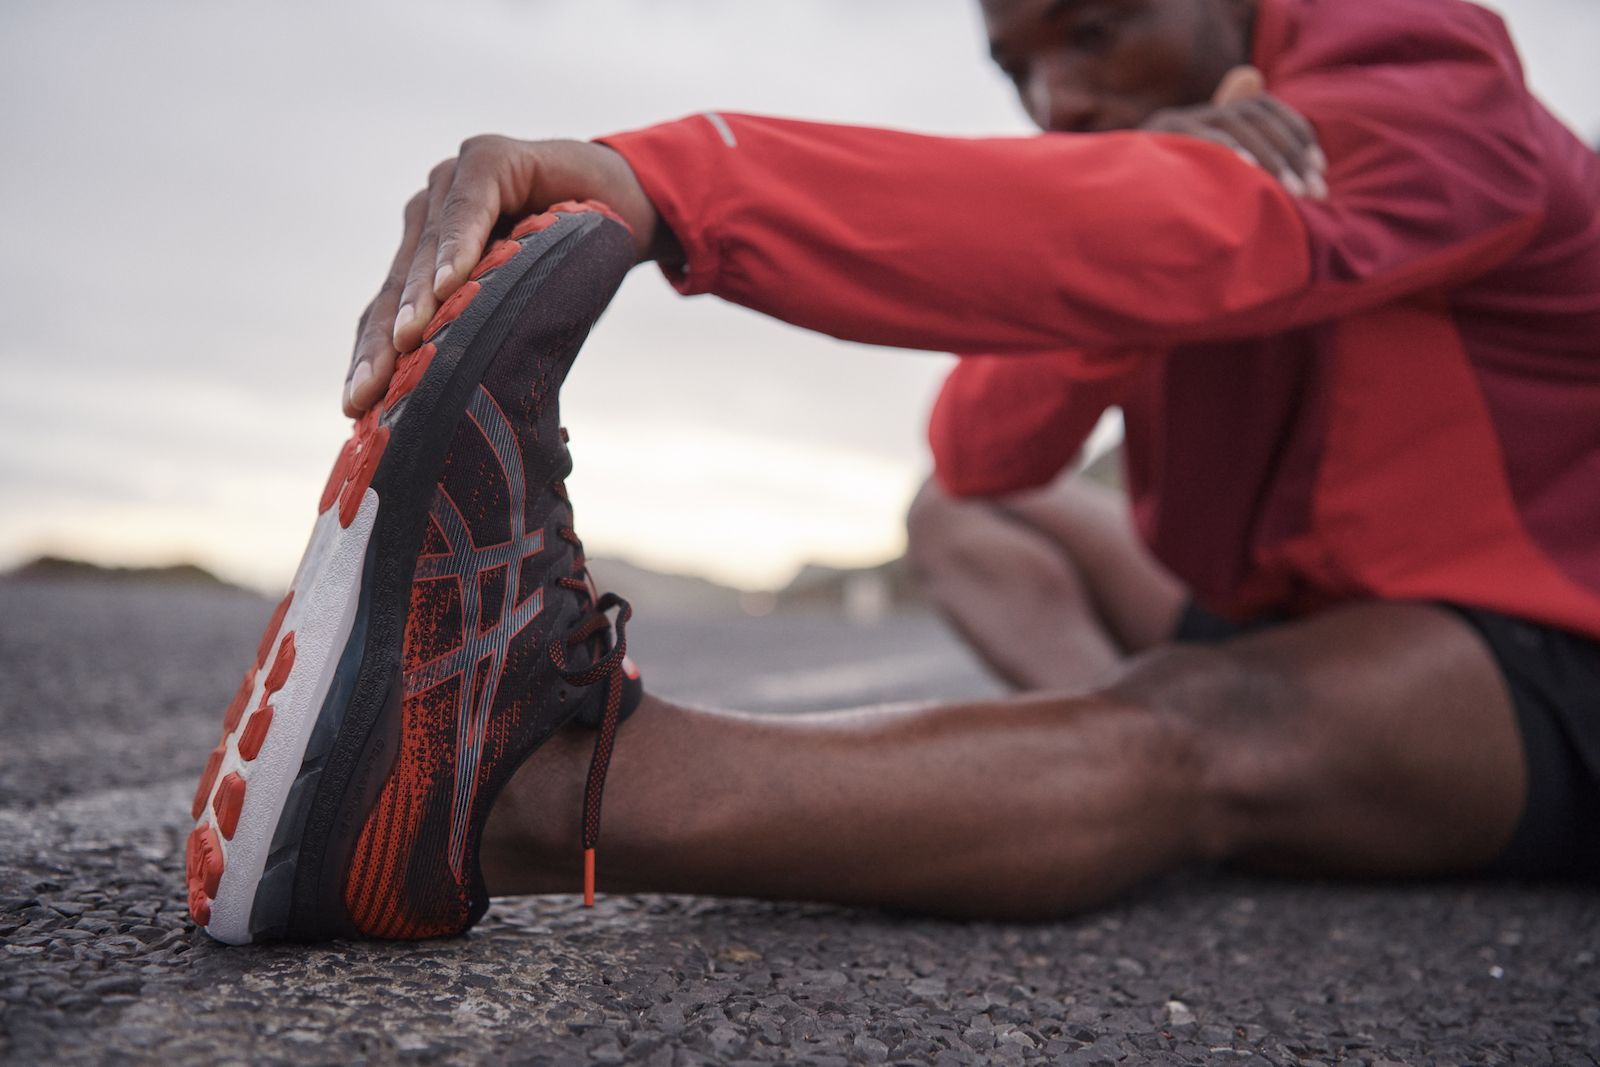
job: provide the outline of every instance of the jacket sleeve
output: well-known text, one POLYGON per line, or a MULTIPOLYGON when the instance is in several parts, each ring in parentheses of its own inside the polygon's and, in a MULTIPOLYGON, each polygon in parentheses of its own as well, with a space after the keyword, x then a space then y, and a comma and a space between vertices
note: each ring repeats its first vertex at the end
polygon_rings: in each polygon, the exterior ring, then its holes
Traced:
POLYGON ((962 357, 944 383, 930 416, 929 433, 936 481, 955 496, 989 496, 1031 488, 1049 482, 1074 459, 1105 409, 1120 402, 1129 377, 1138 361, 1125 353, 1060 352, 1028 355, 975 355, 962 357))
POLYGON ((1160 347, 1276 332, 1357 311, 1479 275, 1523 246, 1542 218, 1543 184, 1521 77, 1490 44, 1473 39, 1410 46, 1403 59, 1287 72, 1272 89, 1312 120, 1331 160, 1329 201, 1296 201, 1260 169, 1209 142, 1177 135, 1136 132, 964 140, 731 114, 707 114, 603 139, 627 158, 687 256, 670 278, 683 293, 709 292, 798 325, 852 340, 916 348, 1013 354, 1056 348, 1160 347))

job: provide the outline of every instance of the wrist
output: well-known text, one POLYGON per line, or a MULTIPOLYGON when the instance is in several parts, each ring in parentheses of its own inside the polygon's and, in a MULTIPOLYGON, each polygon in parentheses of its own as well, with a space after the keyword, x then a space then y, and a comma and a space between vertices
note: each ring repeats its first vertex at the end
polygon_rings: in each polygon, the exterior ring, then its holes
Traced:
POLYGON ((602 184, 606 192, 598 197, 620 216, 632 233, 639 262, 654 261, 663 263, 682 262, 683 254, 681 247, 669 227, 663 224, 655 207, 646 194, 632 168, 620 153, 606 145, 592 143, 586 147, 598 153, 597 158, 606 175, 602 184))

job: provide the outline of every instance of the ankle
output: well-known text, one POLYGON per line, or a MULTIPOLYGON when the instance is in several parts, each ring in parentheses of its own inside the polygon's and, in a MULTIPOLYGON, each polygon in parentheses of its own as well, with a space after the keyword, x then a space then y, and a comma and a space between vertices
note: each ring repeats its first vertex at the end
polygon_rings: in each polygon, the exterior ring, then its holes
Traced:
MULTIPOLYGON (((595 731, 570 723, 557 732, 516 771, 493 806, 484 829, 480 852, 485 877, 492 895, 574 891, 580 887, 583 862, 581 821, 585 786, 596 740, 595 731)), ((661 847, 687 812, 674 812, 670 819, 662 811, 662 793, 679 777, 670 768, 681 766, 676 747, 683 739, 678 709, 646 693, 632 716, 619 728, 602 804, 602 827, 597 850, 604 873, 601 882, 615 885, 635 852, 661 847)))
POLYGON ((584 782, 593 742, 593 732, 572 724, 563 727, 518 768, 493 805, 483 831, 480 850, 482 868, 491 896, 561 891, 578 886, 581 869, 580 826, 584 782))

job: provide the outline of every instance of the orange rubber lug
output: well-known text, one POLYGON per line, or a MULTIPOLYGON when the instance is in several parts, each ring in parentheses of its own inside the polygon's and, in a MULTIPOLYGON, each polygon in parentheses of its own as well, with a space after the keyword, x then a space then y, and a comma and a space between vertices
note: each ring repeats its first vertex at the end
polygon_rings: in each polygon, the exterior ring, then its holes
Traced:
POLYGON ((216 818, 217 827, 224 839, 231 840, 236 830, 246 792, 246 781, 236 772, 231 772, 223 777, 212 805, 216 818))
POLYGON ((263 697, 264 700, 283 688, 292 669, 295 657, 294 631, 288 631, 279 644, 275 659, 266 679, 263 697))
POLYGON ((209 753, 192 805, 191 812, 192 818, 198 820, 203 812, 222 762, 225 756, 225 749, 221 743, 209 753))
POLYGON ((292 589, 285 596, 274 611, 259 643, 255 662, 257 667, 263 666, 286 616, 293 599, 292 589))
POLYGON ((436 347, 430 343, 413 352, 399 357, 396 371, 385 394, 383 405, 386 411, 414 389, 426 372, 436 354, 436 347))
POLYGON ((231 733, 239 723, 254 687, 258 668, 252 667, 244 674, 240 686, 225 712, 224 721, 224 733, 231 733))
POLYGON ((328 510, 338 498, 340 490, 347 479, 357 445, 357 438, 353 435, 343 445, 333 467, 319 503, 318 515, 328 510))
POLYGON ((211 922, 211 903, 216 897, 216 890, 222 883, 222 842, 216 839, 216 832, 209 822, 203 822, 189 832, 189 848, 184 859, 184 874, 189 882, 189 912, 202 927, 211 922))
POLYGON ((511 232, 510 237, 516 240, 541 232, 553 225, 558 221, 554 213, 546 212, 530 216, 519 222, 511 232))
POLYGON ((624 219, 605 203, 594 200, 568 200, 553 205, 546 210, 551 213, 559 212, 572 213, 598 213, 619 223, 631 233, 632 229, 624 219))
POLYGON ((208 897, 214 899, 220 886, 220 880, 224 872, 224 859, 221 845, 216 839, 215 830, 208 824, 203 824, 200 828, 202 832, 202 886, 208 897))
POLYGON ((390 435, 389 427, 380 427, 365 444, 341 496, 340 503, 340 524, 347 529, 359 511, 362 499, 374 476, 390 435))
POLYGON ((477 280, 483 275, 509 261, 520 249, 520 245, 515 240, 502 240, 494 243, 469 276, 470 280, 477 280))
POLYGON ((190 893, 191 909, 197 890, 206 898, 215 899, 224 868, 224 860, 221 844, 212 825, 208 823, 196 826, 187 839, 186 875, 190 893))
POLYGON ((429 340, 445 326, 454 321, 475 297, 482 287, 479 282, 469 280, 453 293, 436 312, 425 333, 424 340, 429 340))
POLYGON ((208 823, 194 828, 187 840, 185 861, 188 904, 192 918, 200 926, 208 925, 211 917, 210 904, 219 886, 223 868, 223 859, 220 845, 213 829, 208 823))
POLYGON ((241 759, 248 761, 256 759, 267 735, 274 713, 273 705, 263 705, 255 710, 246 723, 245 728, 238 740, 237 747, 241 759))
POLYGON ((191 916, 196 925, 203 927, 208 926, 211 918, 209 901, 197 886, 191 886, 189 890, 188 903, 191 916))

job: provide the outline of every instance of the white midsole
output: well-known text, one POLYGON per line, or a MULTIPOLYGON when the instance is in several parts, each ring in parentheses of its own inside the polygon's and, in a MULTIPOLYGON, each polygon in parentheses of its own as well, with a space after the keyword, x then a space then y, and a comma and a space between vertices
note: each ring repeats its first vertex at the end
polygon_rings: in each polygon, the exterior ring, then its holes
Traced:
MULTIPOLYGON (((305 750, 350 635, 359 602, 367 547, 378 510, 378 494, 368 487, 357 515, 347 528, 340 526, 337 506, 320 514, 291 587, 294 596, 278 635, 293 631, 296 654, 292 669, 282 689, 271 697, 274 713, 258 758, 244 762, 237 751, 238 738, 259 700, 280 636, 276 638, 237 729, 225 739, 226 754, 216 780, 236 771, 246 782, 245 799, 233 838, 223 842, 224 870, 206 932, 230 945, 250 942, 250 919, 256 893, 287 796, 303 761, 305 750)), ((214 820, 209 803, 200 821, 214 820)))

